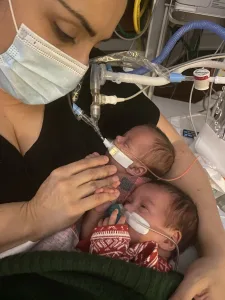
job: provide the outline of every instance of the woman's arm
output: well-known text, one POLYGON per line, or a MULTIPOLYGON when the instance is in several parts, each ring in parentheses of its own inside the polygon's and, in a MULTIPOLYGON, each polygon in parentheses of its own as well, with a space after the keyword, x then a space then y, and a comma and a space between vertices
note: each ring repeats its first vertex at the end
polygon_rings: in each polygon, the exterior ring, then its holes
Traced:
POLYGON ((32 222, 32 218, 29 218, 28 207, 28 202, 21 202, 17 203, 1 204, 0 207, 0 247, 0 253, 29 241, 35 241, 35 233, 32 222))
MULTIPOLYGON (((199 240, 202 247, 202 251, 206 256, 208 252, 217 251, 222 245, 225 249, 225 241, 224 230, 219 215, 216 204, 208 178, 207 174, 198 162, 196 162, 191 169, 185 176, 178 180, 173 182, 173 184, 179 187, 191 197, 197 206, 200 221, 199 228, 199 240)), ((194 161, 195 157, 183 140, 165 118, 161 115, 158 126, 168 137, 173 144, 176 152, 176 157, 174 165, 167 178, 174 178, 182 174, 191 164, 194 161)))
MULTIPOLYGON (((173 182, 173 184, 179 187, 191 197, 195 203, 198 209, 199 218, 200 222, 199 227, 199 240, 203 256, 203 258, 195 263, 190 269, 185 279, 173 299, 191 300, 196 294, 201 292, 205 289, 210 290, 210 300, 219 299, 223 299, 225 282, 225 236, 223 227, 219 215, 216 204, 208 178, 207 174, 197 161, 185 176, 178 180, 173 182), (220 278, 220 285, 215 283, 216 278, 220 278)), ((161 115, 157 126, 166 134, 175 147, 176 157, 174 165, 167 178, 174 178, 182 174, 191 164, 194 161, 195 157, 183 140, 167 120, 161 115)))

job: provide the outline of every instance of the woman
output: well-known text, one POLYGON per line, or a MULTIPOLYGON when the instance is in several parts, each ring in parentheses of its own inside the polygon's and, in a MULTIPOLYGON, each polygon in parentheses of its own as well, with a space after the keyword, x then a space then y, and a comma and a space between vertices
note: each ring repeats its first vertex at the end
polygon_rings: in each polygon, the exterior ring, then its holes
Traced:
MULTIPOLYGON (((0 157, 1 161, 0 170, 1 184, 0 203, 0 252, 4 251, 27 241, 35 241, 67 227, 73 223, 86 211, 100 204, 115 199, 119 193, 114 188, 118 182, 118 178, 113 176, 117 171, 111 166, 105 166, 107 159, 102 156, 95 159, 81 160, 86 154, 96 151, 104 153, 103 147, 91 128, 75 120, 69 108, 67 100, 63 98, 46 106, 42 105, 31 106, 23 103, 46 104, 63 96, 77 84, 85 72, 90 51, 99 41, 109 38, 120 19, 126 7, 126 0, 85 0, 12 0, 12 9, 10 10, 10 0, 0 0, 0 7, 0 54, 0 94, 0 157), (98 188, 111 185, 111 192, 93 196, 93 192, 98 188), (54 45, 59 51, 48 44, 54 45), (13 23, 13 11, 15 19, 13 23)), ((225 280, 225 237, 208 180, 200 165, 196 163, 188 175, 176 182, 177 186, 189 193, 197 205, 200 219, 199 238, 204 256, 192 265, 173 299, 191 300, 195 295, 202 295, 203 299, 222 299, 225 280), (215 281, 220 277, 220 282, 215 281)), ((173 169, 169 176, 174 177, 181 173, 190 165, 194 158, 179 136, 154 105, 143 96, 136 100, 111 108, 105 108, 99 125, 106 135, 114 135, 134 125, 150 121, 164 131, 173 143, 176 150, 176 161, 173 169), (123 127, 126 114, 132 121, 123 127), (139 107, 146 113, 138 117, 137 111, 139 107)), ((134 93, 135 87, 125 85, 119 88, 111 83, 104 87, 109 94, 117 92, 118 96, 127 96, 126 90, 134 93)), ((89 84, 86 80, 78 104, 88 111, 90 104, 89 84)))

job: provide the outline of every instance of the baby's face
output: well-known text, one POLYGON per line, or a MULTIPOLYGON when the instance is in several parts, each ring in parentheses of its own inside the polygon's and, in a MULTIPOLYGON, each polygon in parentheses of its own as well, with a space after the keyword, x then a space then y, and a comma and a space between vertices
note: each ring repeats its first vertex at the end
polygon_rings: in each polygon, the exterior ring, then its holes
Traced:
MULTIPOLYGON (((166 222, 167 212, 170 207, 171 203, 171 198, 169 194, 162 190, 157 186, 153 184, 149 183, 137 188, 126 201, 124 204, 125 209, 130 212, 134 212, 138 214, 146 220, 150 225, 154 229, 163 233, 170 235, 170 230, 165 227, 166 222)), ((154 241, 160 243, 162 236, 153 232, 150 230, 148 234, 144 235, 139 234, 131 228, 129 228, 132 243, 148 241, 154 241)))
MULTIPOLYGON (((140 160, 148 153, 150 148, 153 144, 155 139, 155 135, 147 127, 143 126, 138 126, 133 128, 129 131, 123 136, 117 136, 114 142, 115 145, 122 151, 131 159, 135 162, 135 157, 139 159, 140 160)), ((115 165, 120 173, 125 173, 125 169, 115 161, 111 155, 107 154, 109 158, 109 164, 111 164, 115 165)))

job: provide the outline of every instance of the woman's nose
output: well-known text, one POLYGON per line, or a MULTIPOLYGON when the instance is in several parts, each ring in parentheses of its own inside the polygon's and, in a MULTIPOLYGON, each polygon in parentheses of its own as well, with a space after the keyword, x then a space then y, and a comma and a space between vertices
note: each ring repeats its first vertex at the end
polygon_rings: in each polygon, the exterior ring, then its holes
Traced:
POLYGON ((77 45, 75 45, 75 46, 72 53, 71 52, 73 58, 77 60, 81 63, 88 66, 89 64, 89 59, 90 53, 93 47, 93 45, 89 43, 84 42, 77 45))

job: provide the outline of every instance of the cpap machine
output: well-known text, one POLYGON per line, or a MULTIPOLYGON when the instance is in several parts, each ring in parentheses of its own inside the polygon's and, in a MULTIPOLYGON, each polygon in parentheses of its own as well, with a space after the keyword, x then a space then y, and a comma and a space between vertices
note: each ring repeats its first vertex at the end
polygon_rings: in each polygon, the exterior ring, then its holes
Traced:
POLYGON ((175 4, 175 11, 185 12, 187 13, 196 14, 221 18, 225 18, 225 0, 177 0, 175 4))

